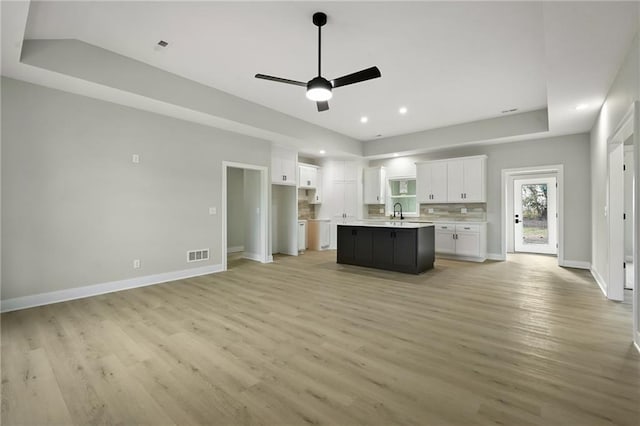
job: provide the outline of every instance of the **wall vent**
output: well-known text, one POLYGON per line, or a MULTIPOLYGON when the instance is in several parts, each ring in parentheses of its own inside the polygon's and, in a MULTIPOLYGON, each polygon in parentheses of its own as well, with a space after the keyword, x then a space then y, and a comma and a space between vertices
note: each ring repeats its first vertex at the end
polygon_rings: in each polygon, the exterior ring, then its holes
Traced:
POLYGON ((192 250, 187 252, 187 263, 194 262, 202 261, 210 259, 209 258, 209 250, 207 247, 206 249, 192 250))

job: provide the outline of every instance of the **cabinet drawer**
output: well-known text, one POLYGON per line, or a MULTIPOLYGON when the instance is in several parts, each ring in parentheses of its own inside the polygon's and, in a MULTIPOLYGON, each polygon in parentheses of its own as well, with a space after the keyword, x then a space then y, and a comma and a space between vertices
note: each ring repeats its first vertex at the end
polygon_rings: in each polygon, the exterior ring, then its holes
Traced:
POLYGON ((435 230, 455 231, 456 229, 456 225, 454 224, 442 223, 440 224, 435 224, 435 230))
POLYGON ((472 232, 479 233, 480 231, 480 225, 474 224, 457 224, 455 227, 456 232, 472 232))

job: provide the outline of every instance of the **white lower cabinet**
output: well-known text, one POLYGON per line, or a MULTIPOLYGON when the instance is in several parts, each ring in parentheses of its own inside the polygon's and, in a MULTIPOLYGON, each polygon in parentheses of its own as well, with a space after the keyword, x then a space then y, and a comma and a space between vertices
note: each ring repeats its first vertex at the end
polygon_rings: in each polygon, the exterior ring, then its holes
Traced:
POLYGON ((486 223, 435 223, 435 251, 437 256, 457 258, 481 262, 486 260, 486 223))

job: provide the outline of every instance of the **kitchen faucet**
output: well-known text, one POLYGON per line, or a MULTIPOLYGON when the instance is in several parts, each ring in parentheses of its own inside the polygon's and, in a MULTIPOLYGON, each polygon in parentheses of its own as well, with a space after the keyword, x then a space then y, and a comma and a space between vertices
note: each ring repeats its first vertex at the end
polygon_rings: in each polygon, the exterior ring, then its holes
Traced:
POLYGON ((402 208, 402 207, 401 203, 398 202, 394 204, 393 209, 393 216, 395 219, 396 215, 396 206, 399 206, 400 212, 399 210, 401 220, 404 219, 402 208))

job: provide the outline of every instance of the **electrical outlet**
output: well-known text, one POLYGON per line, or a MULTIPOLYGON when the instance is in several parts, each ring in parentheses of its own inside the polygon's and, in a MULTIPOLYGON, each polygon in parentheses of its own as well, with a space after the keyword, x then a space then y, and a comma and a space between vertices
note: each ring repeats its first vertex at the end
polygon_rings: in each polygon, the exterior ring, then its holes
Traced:
POLYGON ((133 262, 133 268, 135 269, 139 269, 141 266, 140 259, 134 259, 133 262))
POLYGON ((434 213, 434 209, 432 208, 428 208, 428 213, 432 214, 434 213))
POLYGON ((216 207, 210 207, 209 210, 209 214, 211 215, 215 215, 217 214, 217 210, 216 207))
POLYGON ((467 208, 461 208, 461 214, 467 214, 467 208))
POLYGON ((132 157, 132 163, 136 164, 140 163, 140 155, 138 154, 133 154, 132 157))
POLYGON ((384 208, 380 208, 379 211, 380 214, 384 214, 385 212, 384 208))

